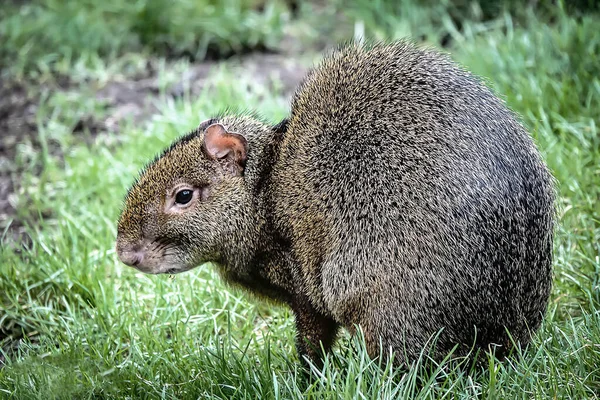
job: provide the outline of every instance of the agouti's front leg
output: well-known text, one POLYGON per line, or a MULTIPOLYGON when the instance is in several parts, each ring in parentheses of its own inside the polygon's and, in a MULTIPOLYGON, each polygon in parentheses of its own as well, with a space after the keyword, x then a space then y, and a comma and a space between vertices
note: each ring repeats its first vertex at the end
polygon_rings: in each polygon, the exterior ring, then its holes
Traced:
POLYGON ((317 367, 321 367, 323 363, 321 345, 326 354, 333 344, 336 338, 338 329, 338 324, 332 319, 317 311, 312 305, 306 296, 301 295, 294 298, 292 305, 292 309, 295 315, 295 319, 297 332, 296 347, 302 362, 305 363, 304 356, 307 356, 317 367))

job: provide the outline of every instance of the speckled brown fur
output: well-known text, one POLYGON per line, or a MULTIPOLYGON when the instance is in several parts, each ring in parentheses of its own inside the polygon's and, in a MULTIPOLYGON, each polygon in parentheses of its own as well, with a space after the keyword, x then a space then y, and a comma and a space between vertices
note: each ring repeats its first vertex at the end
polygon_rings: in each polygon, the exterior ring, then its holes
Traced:
POLYGON ((414 360, 430 338, 441 330, 433 356, 440 358, 458 344, 457 354, 464 354, 472 347, 486 349, 494 343, 506 347, 509 333, 524 345, 541 322, 550 295, 554 184, 529 135, 502 102, 476 78, 436 52, 403 42, 371 46, 350 45, 334 52, 307 76, 294 95, 290 118, 273 128, 247 116, 218 117, 179 141, 146 168, 128 194, 118 230, 117 252, 125 258, 135 249, 145 261, 135 266, 149 273, 180 272, 207 261, 216 262, 224 279, 262 296, 287 303, 296 315, 299 353, 318 360, 320 342, 327 351, 333 343, 339 326, 362 328, 370 355, 395 351, 401 363, 414 360), (222 161, 209 158, 203 148, 204 130, 219 123, 229 132, 241 134, 247 142, 247 157, 241 174, 229 174, 222 161), (181 213, 163 214, 165 194, 180 182, 205 190, 206 200, 198 201, 181 213))

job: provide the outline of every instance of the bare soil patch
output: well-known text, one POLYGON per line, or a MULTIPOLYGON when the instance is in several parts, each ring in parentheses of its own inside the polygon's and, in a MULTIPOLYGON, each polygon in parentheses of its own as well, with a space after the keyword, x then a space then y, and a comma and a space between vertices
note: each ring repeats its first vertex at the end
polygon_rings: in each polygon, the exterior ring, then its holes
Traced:
POLYGON ((18 144, 30 139, 36 135, 35 113, 37 108, 35 100, 23 84, 8 81, 0 77, 0 233, 10 225, 10 231, 8 236, 15 240, 19 240, 24 234, 23 224, 15 220, 16 210, 11 201, 15 188, 18 184, 20 172, 15 163, 16 153, 18 144))

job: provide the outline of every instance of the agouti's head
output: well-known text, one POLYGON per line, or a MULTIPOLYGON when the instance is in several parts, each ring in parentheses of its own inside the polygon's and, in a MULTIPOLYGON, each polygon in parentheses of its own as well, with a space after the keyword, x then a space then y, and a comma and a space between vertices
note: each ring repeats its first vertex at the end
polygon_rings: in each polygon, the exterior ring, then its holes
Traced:
POLYGON ((248 153, 247 140, 240 134, 228 131, 227 125, 210 121, 201 125, 198 130, 180 139, 144 170, 128 192, 118 226, 116 249, 119 259, 124 263, 146 273, 176 273, 188 270, 208 261, 221 262, 226 252, 239 245, 240 240, 248 240, 252 235, 247 231, 252 225, 253 213, 243 175, 248 153))

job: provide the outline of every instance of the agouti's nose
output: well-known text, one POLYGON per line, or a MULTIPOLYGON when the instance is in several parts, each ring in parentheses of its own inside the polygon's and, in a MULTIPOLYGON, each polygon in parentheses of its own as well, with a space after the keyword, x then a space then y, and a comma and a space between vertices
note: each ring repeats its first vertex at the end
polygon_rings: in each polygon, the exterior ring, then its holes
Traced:
POLYGON ((119 251, 118 254, 119 259, 125 264, 129 266, 135 267, 139 265, 143 260, 144 256, 142 252, 140 251, 119 251))

